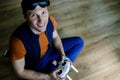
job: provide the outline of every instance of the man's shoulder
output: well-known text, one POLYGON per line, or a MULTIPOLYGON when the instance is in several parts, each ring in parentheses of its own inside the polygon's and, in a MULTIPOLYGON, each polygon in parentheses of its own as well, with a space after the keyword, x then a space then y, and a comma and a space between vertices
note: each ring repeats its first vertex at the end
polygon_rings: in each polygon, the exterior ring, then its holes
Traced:
POLYGON ((15 29, 15 30, 12 35, 12 36, 16 36, 24 34, 24 32, 26 32, 28 26, 26 22, 23 23, 15 29))
POLYGON ((50 15, 49 17, 54 27, 54 29, 55 31, 57 27, 57 23, 54 17, 50 15))
POLYGON ((50 14, 49 19, 54 23, 56 21, 54 17, 51 15, 50 14))
POLYGON ((26 29, 28 26, 27 22, 23 22, 21 25, 16 28, 16 30, 26 30, 26 29))

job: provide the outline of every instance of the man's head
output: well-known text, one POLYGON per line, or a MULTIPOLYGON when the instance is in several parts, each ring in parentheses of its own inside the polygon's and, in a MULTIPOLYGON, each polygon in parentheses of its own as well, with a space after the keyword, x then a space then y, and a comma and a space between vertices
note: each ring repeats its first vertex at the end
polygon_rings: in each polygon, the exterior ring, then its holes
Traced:
POLYGON ((49 14, 48 13, 47 6, 51 5, 50 4, 49 0, 23 0, 22 3, 22 5, 23 13, 29 25, 31 30, 32 30, 33 33, 38 34, 41 32, 44 32, 46 29, 48 22, 48 18, 49 14))
POLYGON ((25 14, 26 16, 27 10, 31 10, 36 9, 34 8, 38 5, 44 8, 45 7, 50 5, 50 1, 48 0, 22 0, 21 5, 24 16, 25 14))

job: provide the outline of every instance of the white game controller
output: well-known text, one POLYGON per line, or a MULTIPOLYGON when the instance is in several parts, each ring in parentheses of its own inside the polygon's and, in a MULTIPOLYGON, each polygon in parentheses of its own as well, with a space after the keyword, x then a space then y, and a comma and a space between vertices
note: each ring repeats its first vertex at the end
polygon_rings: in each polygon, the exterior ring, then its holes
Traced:
POLYGON ((78 72, 78 71, 71 63, 70 59, 66 57, 65 56, 63 63, 62 61, 58 62, 58 67, 59 65, 60 70, 57 74, 58 77, 61 78, 61 79, 66 77, 66 75, 68 79, 71 80, 72 80, 68 74, 70 70, 71 67, 75 72, 79 73, 78 72))

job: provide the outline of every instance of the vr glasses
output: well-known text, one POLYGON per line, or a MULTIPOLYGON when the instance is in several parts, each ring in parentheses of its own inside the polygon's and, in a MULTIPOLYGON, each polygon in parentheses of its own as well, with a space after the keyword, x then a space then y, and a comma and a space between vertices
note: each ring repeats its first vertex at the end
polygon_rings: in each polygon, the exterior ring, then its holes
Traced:
POLYGON ((50 5, 50 1, 48 0, 23 0, 22 3, 22 8, 29 9, 31 10, 36 9, 34 8, 38 5, 44 8, 45 7, 50 5))

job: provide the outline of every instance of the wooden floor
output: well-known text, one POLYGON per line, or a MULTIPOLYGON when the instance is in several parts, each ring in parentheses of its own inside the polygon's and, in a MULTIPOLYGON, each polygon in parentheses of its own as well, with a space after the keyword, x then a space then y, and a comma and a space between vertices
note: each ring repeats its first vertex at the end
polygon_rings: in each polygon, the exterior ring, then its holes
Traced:
MULTIPOLYGON (((51 5, 49 8, 50 14, 54 16, 58 23, 58 27, 57 28, 59 33, 61 37, 80 36, 84 39, 85 43, 84 49, 83 50, 74 63, 74 64, 79 71, 79 73, 78 74, 71 70, 69 75, 74 79, 72 80, 120 80, 120 0, 51 0, 51 5)), ((11 34, 17 26, 21 24, 24 21, 20 7, 20 4, 19 4, 21 0, 1 0, 0 3, 0 79, 3 80, 17 80, 13 74, 11 68, 10 63, 7 58, 2 57, 2 54, 4 50, 8 48, 8 41, 11 34)))

